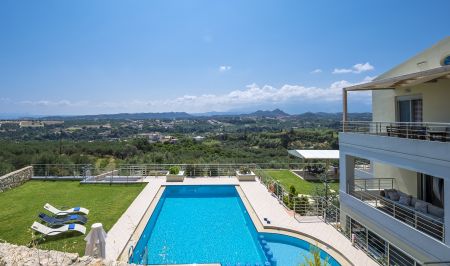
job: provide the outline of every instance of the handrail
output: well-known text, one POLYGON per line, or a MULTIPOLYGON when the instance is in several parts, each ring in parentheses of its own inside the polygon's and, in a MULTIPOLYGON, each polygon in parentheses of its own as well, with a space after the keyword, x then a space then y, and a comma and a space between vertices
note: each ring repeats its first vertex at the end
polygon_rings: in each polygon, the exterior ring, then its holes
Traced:
POLYGON ((392 189, 395 187, 396 179, 394 178, 355 178, 354 181, 356 186, 364 188, 366 190, 377 190, 388 189, 392 189))
POLYGON ((134 246, 132 244, 129 246, 128 253, 128 257, 130 263, 133 259, 134 251, 134 246))
POLYGON ((373 121, 346 121, 342 123, 342 130, 345 132, 374 135, 394 137, 415 139, 446 142, 450 140, 450 123, 436 122, 395 122, 373 121))
POLYGON ((359 123, 363 124, 372 123, 379 123, 398 124, 402 124, 407 125, 412 124, 419 125, 424 124, 437 125, 441 125, 450 126, 450 123, 446 122, 406 122, 388 121, 367 121, 354 120, 350 121, 346 121, 341 123, 359 123))

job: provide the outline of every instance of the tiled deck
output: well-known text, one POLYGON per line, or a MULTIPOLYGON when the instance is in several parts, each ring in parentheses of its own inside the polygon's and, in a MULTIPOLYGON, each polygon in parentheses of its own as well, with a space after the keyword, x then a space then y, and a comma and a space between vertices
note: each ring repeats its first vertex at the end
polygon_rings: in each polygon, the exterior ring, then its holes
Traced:
MULTIPOLYGON (((315 243, 325 243, 333 247, 338 247, 339 253, 348 259, 354 265, 378 265, 365 254, 351 245, 350 241, 337 231, 331 226, 314 217, 306 217, 302 218, 301 222, 297 221, 266 189, 260 182, 239 182, 236 178, 222 177, 215 177, 213 178, 186 178, 184 182, 180 183, 166 183, 164 178, 150 178, 145 180, 148 184, 113 227, 108 233, 106 245, 106 255, 108 259, 117 259, 126 246, 141 219, 157 194, 162 185, 208 185, 221 184, 240 185, 241 189, 254 211, 253 219, 259 219, 260 223, 265 227, 261 230, 274 232, 276 228, 280 228, 298 232, 301 238, 307 239, 315 243), (263 219, 268 218, 271 222, 270 227, 263 219)), ((335 252, 322 245, 319 246, 333 255, 335 252)))

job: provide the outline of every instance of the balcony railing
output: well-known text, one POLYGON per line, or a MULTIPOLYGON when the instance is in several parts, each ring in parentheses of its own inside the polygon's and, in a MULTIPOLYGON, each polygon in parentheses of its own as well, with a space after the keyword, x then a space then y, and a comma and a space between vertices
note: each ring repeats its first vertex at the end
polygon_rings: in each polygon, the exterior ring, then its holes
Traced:
POLYGON ((386 189, 393 189, 395 186, 396 180, 393 178, 359 178, 354 180, 356 186, 362 188, 367 191, 373 190, 378 191, 380 191, 386 189))
POLYGON ((379 195, 378 191, 366 189, 357 185, 348 184, 348 194, 349 194, 362 201, 368 205, 381 211, 414 228, 440 241, 444 242, 444 223, 443 219, 437 219, 428 215, 415 210, 415 209, 390 200, 379 195))
POLYGON ((347 132, 385 136, 403 138, 445 142, 450 141, 450 123, 422 122, 382 122, 360 121, 348 121, 342 123, 342 132, 347 132))

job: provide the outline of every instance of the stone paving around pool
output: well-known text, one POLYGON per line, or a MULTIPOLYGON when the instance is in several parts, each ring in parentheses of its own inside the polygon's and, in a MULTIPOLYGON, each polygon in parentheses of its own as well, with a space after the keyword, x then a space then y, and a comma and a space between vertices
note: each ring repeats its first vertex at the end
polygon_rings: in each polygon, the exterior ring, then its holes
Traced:
POLYGON ((173 182, 167 183, 164 178, 152 178, 145 179, 148 184, 133 202, 108 233, 106 244, 106 255, 107 259, 122 259, 127 257, 129 246, 134 243, 128 243, 131 237, 144 216, 151 205, 157 195, 163 185, 239 185, 244 196, 243 200, 251 205, 249 211, 254 222, 259 231, 282 233, 304 239, 312 243, 317 245, 334 257, 340 255, 345 257, 348 261, 341 261, 341 265, 379 265, 362 251, 352 246, 351 242, 329 224, 325 223, 317 217, 302 217, 299 222, 293 217, 291 212, 281 205, 276 198, 269 193, 264 185, 257 181, 251 182, 239 182, 235 177, 223 177, 185 178, 183 182, 175 183, 173 182), (263 219, 267 218, 271 221, 270 225, 263 219), (328 247, 328 246, 334 247, 334 250, 328 247))

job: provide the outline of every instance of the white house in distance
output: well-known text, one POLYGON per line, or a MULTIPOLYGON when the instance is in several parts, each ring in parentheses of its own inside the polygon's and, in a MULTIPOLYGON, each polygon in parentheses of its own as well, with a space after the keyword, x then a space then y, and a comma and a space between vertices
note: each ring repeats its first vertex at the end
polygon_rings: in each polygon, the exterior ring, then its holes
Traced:
POLYGON ((198 141, 196 142, 200 142, 204 140, 206 138, 202 136, 196 136, 192 138, 194 139, 192 140, 198 141))
POLYGON ((343 88, 343 129, 339 136, 340 148, 340 200, 341 224, 352 237, 355 243, 377 259, 391 265, 450 265, 450 75, 450 36, 435 45, 390 70, 371 82, 343 88), (347 94, 351 92, 372 90, 373 122, 347 121, 347 94), (372 167, 370 178, 362 178, 355 169, 355 160, 364 159, 370 161, 372 167))

